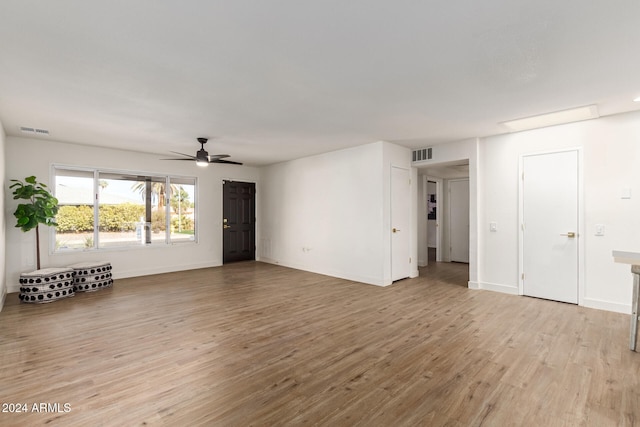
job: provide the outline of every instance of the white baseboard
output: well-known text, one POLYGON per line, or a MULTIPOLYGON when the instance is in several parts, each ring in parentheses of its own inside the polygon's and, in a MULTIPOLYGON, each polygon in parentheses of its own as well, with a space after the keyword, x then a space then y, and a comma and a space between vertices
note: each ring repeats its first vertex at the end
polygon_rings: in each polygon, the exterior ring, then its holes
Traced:
MULTIPOLYGON (((630 304, 625 304, 591 298, 584 298, 580 306, 625 314, 631 314, 631 308, 630 304)), ((514 295, 519 295, 519 290, 517 286, 506 285, 483 282, 473 282, 469 281, 469 289, 478 289, 494 291, 514 295)))
MULTIPOLYGON (((341 272, 329 271, 322 271, 304 266, 287 263, 283 263, 273 259, 261 257, 258 261, 281 266, 310 272, 314 273, 377 286, 387 286, 392 283, 384 283, 376 278, 345 274, 341 272)), ((132 270, 128 271, 114 271, 114 279, 143 276, 204 268, 217 267, 222 265, 222 261, 213 261, 215 262, 192 264, 188 265, 165 267, 157 267, 149 269, 132 270)), ((631 305, 591 298, 584 298, 582 306, 597 309, 627 314, 631 314, 631 305)), ((485 290, 515 295, 519 295, 519 290, 517 286, 498 284, 493 283, 468 281, 468 289, 485 290)), ((19 283, 12 286, 8 285, 0 294, 0 311, 2 310, 8 293, 19 292, 19 283)), ((418 273, 416 270, 411 277, 418 277, 418 273)))
POLYGON ((216 267, 223 265, 221 261, 213 262, 201 263, 164 267, 160 266, 151 268, 139 269, 124 271, 119 271, 113 270, 113 276, 114 280, 123 278, 136 277, 150 275, 167 273, 205 268, 216 267))
POLYGON ((626 314, 631 314, 631 304, 624 304, 613 302, 601 300, 590 298, 584 298, 582 305, 585 307, 598 309, 608 311, 616 312, 626 314))
POLYGON ((481 289, 479 283, 477 282, 472 281, 468 281, 468 288, 470 289, 479 290, 481 289))
MULTIPOLYGON (((123 271, 115 269, 112 272, 114 280, 127 278, 167 273, 205 268, 215 267, 223 265, 221 261, 215 261, 213 262, 181 265, 163 266, 158 266, 151 268, 146 268, 127 270, 123 271)), ((20 284, 7 284, 7 291, 10 293, 16 293, 20 291, 20 284)))
POLYGON ((517 286, 508 285, 491 283, 485 282, 469 282, 469 288, 474 289, 480 289, 509 294, 514 295, 519 295, 519 290, 517 286))
POLYGON ((355 275, 343 272, 331 270, 323 270, 303 265, 292 263, 284 262, 264 257, 260 257, 258 261, 304 271, 306 271, 317 274, 325 275, 342 279, 378 286, 387 286, 392 283, 385 283, 377 278, 355 275))

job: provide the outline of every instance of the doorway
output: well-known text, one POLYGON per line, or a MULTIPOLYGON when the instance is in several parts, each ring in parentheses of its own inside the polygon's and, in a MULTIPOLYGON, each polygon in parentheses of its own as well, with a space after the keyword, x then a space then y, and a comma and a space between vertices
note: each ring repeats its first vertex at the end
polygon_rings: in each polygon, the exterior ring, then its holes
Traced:
POLYGON ((420 266, 425 266, 430 263, 442 261, 442 230, 443 200, 443 180, 439 178, 429 176, 425 176, 424 197, 424 201, 426 212, 426 222, 425 226, 426 238, 424 238, 426 247, 422 249, 426 254, 425 263, 420 266))
POLYGON ((580 171, 580 149, 565 150, 521 156, 521 198, 520 202, 521 230, 520 260, 521 280, 520 292, 524 295, 564 302, 578 304, 579 299, 581 236, 580 230, 581 222, 580 188, 581 184, 580 171))
MULTIPOLYGON (((423 187, 421 204, 419 202, 418 222, 419 226, 418 243, 418 255, 421 262, 420 275, 427 275, 452 268, 460 268, 467 272, 467 279, 471 278, 472 269, 476 268, 475 259, 471 259, 471 241, 470 237, 472 232, 471 217, 476 215, 475 209, 471 213, 472 198, 470 182, 476 182, 470 178, 469 159, 462 159, 454 161, 435 163, 420 167, 418 171, 423 187), (466 254, 466 262, 452 263, 450 247, 451 243, 451 198, 449 194, 450 182, 463 180, 468 188, 464 213, 457 213, 467 218, 464 228, 468 236, 466 240, 466 246, 463 250, 466 254), (429 248, 433 243, 433 238, 429 232, 429 208, 430 194, 433 188, 429 181, 436 183, 436 208, 435 212, 436 224, 436 259, 433 263, 433 248, 429 248)), ((464 286, 471 286, 471 282, 467 281, 464 286)), ((453 208, 456 209, 455 201, 453 208)))
POLYGON ((223 263, 251 260, 255 260, 255 230, 256 226, 255 209, 255 183, 225 180, 223 183, 223 263))

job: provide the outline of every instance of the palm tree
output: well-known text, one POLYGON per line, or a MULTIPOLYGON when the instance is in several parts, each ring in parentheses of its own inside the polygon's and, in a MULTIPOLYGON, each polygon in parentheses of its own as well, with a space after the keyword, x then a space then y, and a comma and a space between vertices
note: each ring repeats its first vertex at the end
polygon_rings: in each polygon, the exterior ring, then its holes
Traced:
MULTIPOLYGON (((151 182, 151 191, 152 203, 156 198, 158 201, 158 209, 162 209, 165 205, 166 193, 165 187, 165 183, 159 182, 151 182)), ((140 192, 141 196, 144 201, 146 192, 146 181, 140 181, 132 186, 132 190, 140 192)), ((178 191, 176 186, 170 183, 170 190, 173 195, 178 191)))
POLYGON ((189 200, 189 195, 187 191, 180 185, 178 191, 172 191, 171 201, 170 202, 175 214, 176 213, 180 213, 182 207, 188 208, 192 206, 189 200))

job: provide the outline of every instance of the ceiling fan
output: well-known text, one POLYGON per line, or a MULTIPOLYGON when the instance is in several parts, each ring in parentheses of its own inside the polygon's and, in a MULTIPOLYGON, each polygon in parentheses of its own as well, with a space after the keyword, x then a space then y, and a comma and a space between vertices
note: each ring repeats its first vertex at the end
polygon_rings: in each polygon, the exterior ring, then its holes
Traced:
POLYGON ((206 138, 200 137, 196 139, 201 145, 201 149, 197 151, 196 155, 194 156, 182 153, 171 151, 172 153, 180 155, 186 157, 184 158, 160 159, 163 160, 174 160, 191 161, 195 161, 198 166, 206 167, 210 163, 217 163, 238 165, 242 165, 242 163, 228 160, 224 159, 231 156, 227 154, 219 154, 209 155, 207 151, 204 149, 204 145, 209 140, 206 138))

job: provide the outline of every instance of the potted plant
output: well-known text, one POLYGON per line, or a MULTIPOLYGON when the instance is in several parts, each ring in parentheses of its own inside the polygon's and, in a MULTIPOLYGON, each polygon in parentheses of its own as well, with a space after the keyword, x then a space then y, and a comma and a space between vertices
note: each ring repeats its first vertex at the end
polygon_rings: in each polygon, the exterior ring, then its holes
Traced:
POLYGON ((40 270, 39 224, 43 224, 49 226, 56 226, 55 217, 58 211, 58 201, 47 189, 47 185, 37 182, 36 176, 28 176, 24 181, 16 180, 10 180, 14 183, 8 187, 13 189, 13 200, 20 199, 27 200, 27 202, 19 204, 14 213, 17 220, 16 227, 20 228, 23 232, 27 232, 35 228, 36 232, 37 269, 40 270))

